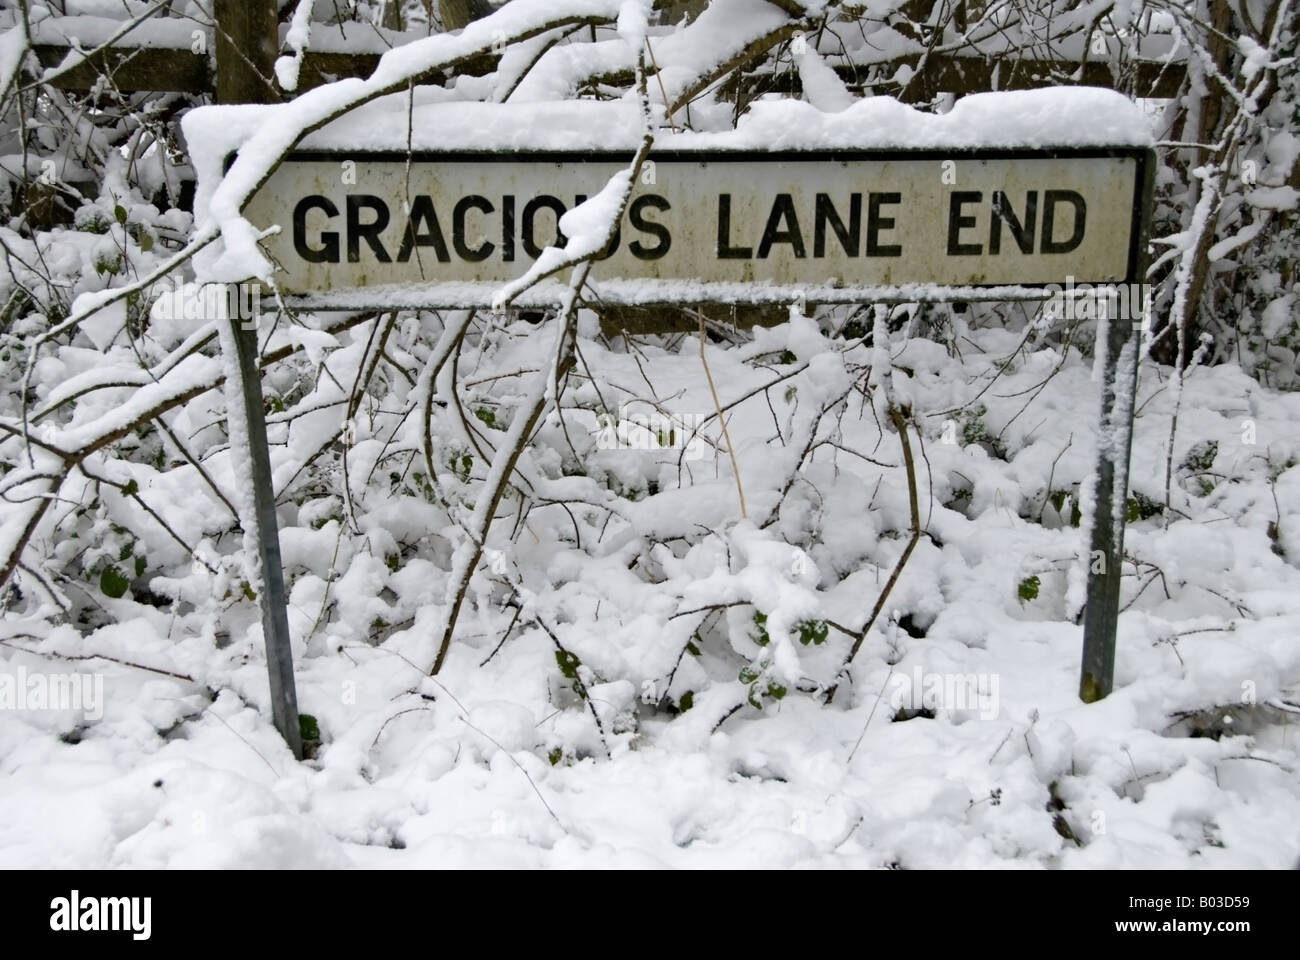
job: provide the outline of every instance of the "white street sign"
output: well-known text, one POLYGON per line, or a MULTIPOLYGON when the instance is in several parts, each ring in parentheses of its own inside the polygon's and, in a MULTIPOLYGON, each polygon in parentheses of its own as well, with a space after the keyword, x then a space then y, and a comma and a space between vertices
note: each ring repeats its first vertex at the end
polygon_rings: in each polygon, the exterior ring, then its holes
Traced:
MULTIPOLYGON (((1145 150, 1079 148, 1035 151, 1025 150, 755 153, 653 153, 635 187, 615 249, 593 272, 594 281, 622 286, 624 300, 672 301, 677 287, 712 284, 827 290, 913 289, 919 299, 935 296, 933 289, 1136 281, 1145 150)), ((491 287, 520 276, 545 246, 557 244, 557 217, 600 190, 627 162, 627 155, 470 153, 414 154, 409 164, 404 153, 315 153, 291 154, 245 208, 247 217, 258 227, 281 226, 265 247, 283 271, 276 278, 282 292, 326 304, 332 294, 371 292, 382 302, 382 287, 415 287, 429 306, 491 301, 491 287)), ((744 301, 744 287, 730 286, 728 300, 744 301)))

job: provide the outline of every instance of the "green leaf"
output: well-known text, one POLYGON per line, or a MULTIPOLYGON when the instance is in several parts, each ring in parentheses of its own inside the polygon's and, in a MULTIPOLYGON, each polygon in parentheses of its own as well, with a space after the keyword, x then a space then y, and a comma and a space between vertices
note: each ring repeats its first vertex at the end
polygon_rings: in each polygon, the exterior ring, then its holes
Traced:
POLYGON ((1132 523, 1146 519, 1163 513, 1164 506, 1139 492, 1135 492, 1126 502, 1126 521, 1132 523))
POLYGON ((100 589, 103 594, 114 599, 121 598, 127 591, 130 581, 116 565, 109 564, 101 572, 99 582, 100 589))
POLYGON ((784 698, 788 692, 786 687, 777 683, 770 683, 767 688, 766 695, 778 701, 784 698))
POLYGON ((762 710, 762 705, 757 696, 758 687, 756 683, 750 686, 748 691, 747 698, 748 702, 757 709, 762 710))
POLYGON ((483 408, 479 408, 474 411, 476 417, 489 428, 496 429, 496 416, 493 410, 483 408))
POLYGON ((321 738, 319 727, 317 720, 312 714, 299 713, 299 726, 301 739, 305 742, 309 742, 313 741, 319 743, 321 738))
POLYGON ((561 761, 563 757, 563 750, 559 746, 550 751, 547 755, 549 761, 552 766, 558 765, 561 761))
POLYGON ((1187 453, 1181 465, 1183 469, 1192 473, 1202 473, 1210 471, 1218 454, 1219 446, 1217 441, 1207 440, 1195 444, 1187 453))
POLYGON ((754 684, 758 679, 760 675, 759 671, 754 669, 752 666, 747 665, 740 670, 738 677, 739 681, 744 684, 754 684))
POLYGON ((693 691, 687 690, 680 698, 678 702, 678 708, 680 713, 684 713, 693 707, 693 691))
POLYGON ((137 578, 143 575, 146 567, 146 560, 145 556, 136 556, 134 560, 135 568, 135 574, 137 578))
POLYGON ((129 216, 128 215, 126 210, 122 205, 118 204, 114 206, 114 215, 118 223, 125 225, 129 216))
POLYGON ((814 621, 804 621, 797 625, 798 639, 802 645, 819 645, 825 642, 828 636, 828 626, 825 621, 818 620, 814 621))
POLYGON ((579 658, 574 654, 566 650, 556 650, 555 655, 557 664, 563 676, 568 679, 577 680, 578 676, 577 670, 581 664, 579 658))
POLYGON ((139 491, 139 487, 137 481, 133 478, 125 483, 122 488, 121 491, 123 495, 130 496, 137 494, 139 491))
POLYGON ((692 641, 688 641, 686 647, 686 651, 693 656, 697 657, 701 657, 701 649, 692 641))
POLYGON ((751 633, 750 637, 760 647, 768 645, 770 641, 770 636, 765 626, 767 618, 766 614, 756 611, 753 616, 753 622, 757 628, 757 634, 751 633))
POLYGON ((1035 600, 1039 596, 1040 578, 1036 575, 1027 578, 1021 581, 1018 587, 1018 596, 1021 602, 1027 602, 1035 600))
POLYGON ((846 340, 852 340, 864 338, 867 335, 868 331, 865 325, 861 320, 855 318, 849 320, 844 326, 840 333, 841 337, 846 340))

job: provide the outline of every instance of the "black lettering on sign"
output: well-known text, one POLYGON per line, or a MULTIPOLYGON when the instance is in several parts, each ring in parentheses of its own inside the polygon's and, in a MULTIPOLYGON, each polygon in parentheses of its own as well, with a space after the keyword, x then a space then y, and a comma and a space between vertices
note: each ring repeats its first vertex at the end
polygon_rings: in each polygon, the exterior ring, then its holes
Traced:
POLYGON ((825 257, 826 241, 826 226, 830 225, 847 256, 852 257, 858 256, 860 243, 862 200, 860 192, 850 194, 849 225, 845 227, 828 193, 817 193, 815 201, 814 242, 814 258, 825 257))
POLYGON ((347 257, 349 263, 360 262, 360 242, 363 238, 380 263, 391 263, 391 258, 381 242, 380 236, 387 227, 390 219, 388 207, 381 198, 371 195, 349 195, 346 200, 347 257), (374 212, 374 219, 368 223, 362 224, 360 214, 363 208, 374 212))
POLYGON ((1080 245, 1084 236, 1086 220, 1086 204, 1083 197, 1077 192, 1068 190, 1046 190, 1044 197, 1044 204, 1041 252, 1045 254, 1061 254, 1073 251, 1080 245), (1057 205, 1063 203, 1071 205, 1074 210, 1073 230, 1069 238, 1058 243, 1054 239, 1055 211, 1057 205))
POLYGON ((300 200, 295 206, 292 219, 294 249, 303 260, 313 263, 339 263, 340 245, 338 232, 322 231, 320 237, 322 245, 318 248, 308 245, 306 220, 308 211, 312 209, 322 210, 330 219, 339 214, 338 207, 328 199, 319 195, 309 195, 300 200))
POLYGON ((502 238, 501 242, 502 260, 506 262, 512 262, 515 257, 515 197, 511 195, 504 195, 502 199, 502 238))
POLYGON ((731 247, 730 242, 730 225, 731 197, 729 193, 719 194, 719 199, 717 226, 717 258, 722 259, 749 259, 753 257, 753 249, 749 247, 731 247))
POLYGON ((1004 220, 1022 254, 1033 254, 1034 246, 1038 193, 1033 190, 1027 191, 1023 221, 1018 219, 1004 192, 995 190, 992 194, 992 204, 993 214, 990 221, 990 229, 988 249, 990 254, 1000 254, 1001 230, 1004 220))
POLYGON ((494 212, 494 205, 484 197, 477 195, 462 197, 456 204, 453 211, 453 247, 458 257, 469 262, 479 262, 489 258, 495 246, 489 241, 485 240, 476 248, 470 248, 466 241, 466 223, 468 211, 475 208, 485 214, 494 212))
POLYGON ((947 240, 947 255, 952 256, 974 256, 982 253, 982 245, 977 243, 973 244, 964 244, 960 242, 960 230, 977 225, 977 217, 962 215, 962 206, 979 202, 982 198, 982 191, 953 191, 950 197, 950 204, 947 240))
POLYGON ((646 207, 664 211, 670 210, 670 203, 665 197, 647 193, 635 199, 629 207, 629 221, 636 230, 654 237, 659 241, 652 247, 647 247, 639 239, 631 242, 627 248, 639 260, 656 260, 667 254, 671 246, 671 236, 669 231, 664 225, 646 219, 644 213, 646 207))
POLYGON ((901 194, 898 192, 870 193, 868 204, 868 225, 866 249, 866 257, 899 257, 902 253, 902 245, 881 244, 879 236, 881 230, 892 230, 895 226, 895 218, 880 216, 881 205, 898 205, 901 201, 901 194))
POLYGON ((537 258, 544 248, 535 241, 535 218, 538 211, 544 208, 554 211, 556 219, 556 245, 562 244, 557 220, 567 211, 563 202, 551 195, 540 195, 530 200, 524 207, 522 212, 521 241, 524 251, 529 257, 537 258))
POLYGON ((791 194, 781 193, 775 197, 757 252, 758 259, 768 257, 774 244, 779 243, 790 244, 793 254, 797 259, 806 257, 805 249, 791 194), (777 229, 782 220, 787 226, 783 229, 777 229))
MULTIPOLYGON (((414 199, 404 236, 399 250, 398 261, 402 263, 408 262, 415 248, 433 246, 438 262, 447 263, 450 259, 431 196, 427 195, 417 195, 414 199), (419 230, 422 223, 426 229, 419 230)), ((387 262, 386 256, 381 258, 381 262, 387 262)))

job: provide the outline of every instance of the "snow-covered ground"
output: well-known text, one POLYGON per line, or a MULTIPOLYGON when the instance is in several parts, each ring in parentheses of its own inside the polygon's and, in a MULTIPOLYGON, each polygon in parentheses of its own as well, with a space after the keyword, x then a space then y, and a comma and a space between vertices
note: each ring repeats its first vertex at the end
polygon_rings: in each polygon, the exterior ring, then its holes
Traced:
MULTIPOLYGON (((122 619, 83 638, 72 628, 5 618, 4 670, 101 673, 104 713, 0 709, 0 866, 436 866, 1293 867, 1300 858, 1300 568, 1300 395, 1270 392, 1232 366, 1192 369, 1183 391, 1169 510, 1130 523, 1114 695, 1088 706, 1076 698, 1082 629, 1071 621, 1082 573, 1072 498, 1091 467, 1097 392, 1090 359, 1019 323, 957 316, 945 337, 892 336, 893 392, 920 424, 921 541, 831 706, 797 687, 829 682, 852 640, 836 628, 801 644, 799 624, 862 625, 905 542, 909 507, 898 439, 857 393, 823 423, 820 445, 766 528, 812 411, 845 391, 874 351, 826 338, 844 312, 817 324, 801 316, 738 347, 710 347, 710 368, 724 405, 785 374, 793 374, 735 408, 730 422, 751 519, 741 522, 727 456, 688 450, 678 485, 678 450, 594 449, 584 478, 539 455, 524 466, 538 496, 589 495, 588 483, 624 491, 610 515, 584 507, 540 509, 478 576, 444 670, 426 678, 441 629, 448 564, 391 553, 392 544, 438 536, 432 506, 407 496, 356 505, 368 548, 302 510, 284 535, 300 706, 318 721, 322 743, 313 760, 296 765, 271 726, 255 604, 233 609, 229 638, 163 608, 106 600, 122 619), (766 658, 768 691, 756 710, 739 675, 766 658), (64 662, 58 654, 110 656, 193 680, 97 659, 64 662), (528 612, 505 642, 511 590, 528 612), (563 661, 549 629, 582 664, 563 661)), ((584 357, 609 400, 647 390, 638 359, 667 407, 685 415, 713 411, 694 339, 627 350, 584 340, 584 357)), ((1167 369, 1142 366, 1132 491, 1163 505, 1170 404, 1167 369)), ((522 337, 493 361, 498 370, 517 369, 532 341, 522 337)), ((600 433, 593 413, 566 409, 571 434, 600 433)))
MULTIPOLYGON (((1263 252, 1253 264, 1266 305, 1243 326, 1241 364, 1193 365, 1180 382, 1151 360, 1141 363, 1114 693, 1088 706, 1078 698, 1091 476, 1099 434, 1094 322, 1044 318, 1033 305, 799 311, 781 326, 737 332, 715 317, 705 367, 694 333, 623 339, 580 313, 575 362, 558 391, 547 371, 564 346, 555 317, 429 310, 352 316, 280 315, 263 330, 267 411, 296 674, 310 756, 297 763, 273 728, 244 504, 251 484, 245 438, 228 417, 217 324, 181 288, 167 313, 123 287, 137 277, 232 282, 275 275, 248 202, 290 149, 637 150, 649 119, 659 149, 1144 146, 1190 142, 1114 92, 1079 88, 971 95, 933 115, 883 97, 856 98, 831 67, 929 50, 891 27, 811 47, 785 3, 716 0, 691 24, 655 26, 645 107, 627 83, 646 43, 649 3, 618 0, 518 0, 458 32, 421 37, 313 28, 308 4, 287 28, 279 82, 294 88, 303 50, 387 51, 372 76, 317 87, 284 104, 195 108, 180 125, 199 182, 193 217, 170 201, 171 151, 103 140, 93 177, 68 150, 57 175, 98 181, 99 195, 51 228, 0 226, 8 271, 0 276, 7 383, 0 538, 16 567, 0 601, 0 867, 1274 867, 1300 864, 1300 395, 1260 385, 1294 383, 1296 296, 1263 252), (762 97, 743 110, 716 96, 741 50, 786 45, 807 102, 762 97), (408 86, 499 51, 498 68, 439 87, 408 86), (920 539, 907 555, 912 516, 899 422, 915 452, 920 539), (450 604, 486 517, 496 516, 456 620, 450 604), (845 673, 841 669, 902 556, 907 563, 845 673), (516 465, 500 456, 526 430, 533 439, 516 465), (513 482, 500 503, 483 491, 508 472, 513 482), (1262 359, 1284 368, 1276 380, 1250 368, 1262 359), (439 647, 449 619, 457 625, 444 663, 439 647)), ((1228 129, 1253 211, 1288 210, 1296 136, 1228 129)), ((37 40, 100 43, 120 30, 117 2, 81 0, 35 23, 37 40)), ((635 169, 567 217, 572 253, 599 251, 635 177, 635 169)), ((1202 202, 1168 243, 1182 297, 1217 189, 1206 179, 1202 202)), ((1061 25, 1068 63, 1112 54, 1088 4, 1061 25)), ((56 124, 0 161, 14 181, 45 175, 39 159, 75 137, 56 124)), ((1233 193, 1206 261, 1219 264, 1274 220, 1235 227, 1233 193)), ((190 22, 161 17, 135 34, 141 49, 194 43, 190 22)), ((1261 45, 1243 36, 1245 105, 1264 89, 1261 45)), ((0 38, 0 87, 17 76, 24 41, 15 26, 0 38)), ((1169 23, 1132 55, 1173 55, 1169 23)), ((1164 165, 1161 205, 1187 201, 1164 165)), ((999 25, 982 49, 1023 42, 999 25)), ((1131 11, 1107 14, 1116 46, 1131 11)))

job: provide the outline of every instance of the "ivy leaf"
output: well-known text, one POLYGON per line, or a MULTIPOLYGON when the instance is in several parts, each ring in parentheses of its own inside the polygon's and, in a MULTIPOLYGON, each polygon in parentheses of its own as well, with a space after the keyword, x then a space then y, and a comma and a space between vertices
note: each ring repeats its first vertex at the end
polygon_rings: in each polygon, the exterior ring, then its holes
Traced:
POLYGON ((825 642, 828 636, 828 624, 824 621, 817 620, 815 621, 805 621, 797 625, 799 642, 804 646, 813 645, 819 645, 825 642))
POLYGON ((1022 603, 1035 600, 1039 596, 1040 578, 1036 575, 1027 578, 1021 581, 1018 587, 1018 597, 1022 603))
POLYGON ((758 687, 756 683, 750 686, 748 691, 747 698, 748 702, 758 710, 762 710, 763 708, 761 703, 757 697, 757 693, 758 687))
POLYGON ((751 666, 747 665, 740 670, 738 677, 739 681, 744 684, 753 684, 758 680, 760 673, 751 666))
POLYGON ((555 655, 556 661, 561 673, 566 679, 577 680, 578 676, 577 670, 580 665, 580 660, 576 655, 566 650, 556 650, 555 655))
POLYGON ((103 594, 113 599, 121 598, 127 591, 130 581, 115 564, 110 564, 101 571, 99 582, 100 589, 103 594))

